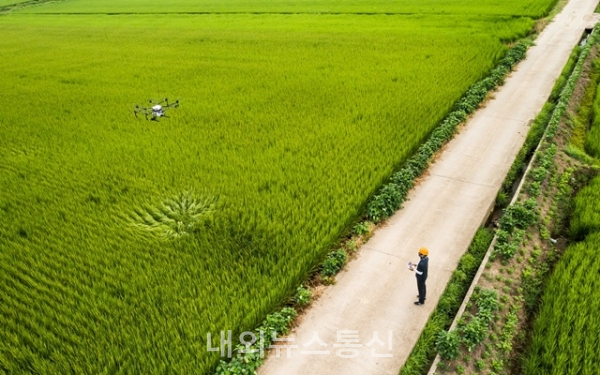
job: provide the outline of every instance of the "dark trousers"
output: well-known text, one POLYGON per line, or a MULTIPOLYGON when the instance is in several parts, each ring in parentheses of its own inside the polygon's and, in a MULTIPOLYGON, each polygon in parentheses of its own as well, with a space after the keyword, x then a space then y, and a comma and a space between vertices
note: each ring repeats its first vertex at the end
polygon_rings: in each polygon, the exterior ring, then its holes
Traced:
POLYGON ((420 303, 424 303, 425 302, 426 294, 426 287, 425 280, 423 279, 417 278, 417 284, 419 297, 419 301, 420 303))

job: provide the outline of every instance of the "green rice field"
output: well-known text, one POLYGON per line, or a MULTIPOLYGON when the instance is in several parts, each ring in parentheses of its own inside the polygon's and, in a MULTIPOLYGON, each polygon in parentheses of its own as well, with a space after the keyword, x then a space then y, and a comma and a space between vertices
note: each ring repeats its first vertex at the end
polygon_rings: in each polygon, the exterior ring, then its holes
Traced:
POLYGON ((594 178, 591 182, 580 191, 576 197, 574 206, 574 210, 570 228, 573 236, 576 238, 583 238, 591 233, 600 232, 600 178, 594 178))
POLYGON ((254 328, 266 315, 282 305, 361 212, 368 198, 416 149, 471 84, 486 75, 509 48, 506 44, 531 32, 535 17, 545 14, 554 1, 428 1, 424 2, 308 1, 114 1, 75 0, 48 3, 0 15, 1 40, 0 193, 0 374, 210 374, 220 356, 206 351, 206 335, 230 329, 237 333, 254 328), (133 106, 166 97, 182 104, 157 123, 134 117, 133 106), (278 14, 248 14, 249 6, 278 14), (314 14, 321 8, 345 14, 314 14), (207 10, 226 13, 182 14, 207 10))
POLYGON ((596 158, 600 158, 600 87, 596 87, 596 91, 593 106, 593 113, 598 115, 592 117, 591 125, 589 131, 586 136, 585 145, 585 150, 591 155, 596 158))
MULTIPOLYGON (((24 11, 34 13, 179 13, 258 13, 358 13, 371 14, 375 13, 394 14, 430 14, 489 15, 541 17, 547 13, 554 1, 542 0, 487 0, 476 2, 465 0, 294 0, 204 0, 200 1, 180 0, 167 1, 145 0, 72 0, 53 3, 49 6, 31 7, 24 11)), ((19 0, 5 0, 15 2, 19 0)))
MULTIPOLYGON (((557 265, 544 289, 540 311, 534 322, 531 345, 524 357, 523 368, 525 375, 589 375, 597 373, 597 359, 600 355, 600 323, 597 318, 600 307, 600 231, 600 176, 597 176, 578 192, 574 200, 573 209, 570 225, 571 236, 577 241, 568 247, 557 265)), ((600 123, 600 112, 596 111, 600 99, 596 90, 591 131, 587 134, 586 145, 598 149, 600 145, 600 140, 597 136, 597 128, 600 123)))
POLYGON ((597 359, 600 354, 600 329, 596 313, 600 308, 600 277, 600 259, 598 255, 600 248, 600 232, 591 233, 584 241, 570 246, 558 264, 545 289, 541 310, 534 326, 532 343, 524 362, 524 375, 564 375, 579 374, 584 375, 597 373, 597 359))
POLYGON ((0 0, 0 7, 3 7, 18 4, 24 3, 30 0, 0 0))

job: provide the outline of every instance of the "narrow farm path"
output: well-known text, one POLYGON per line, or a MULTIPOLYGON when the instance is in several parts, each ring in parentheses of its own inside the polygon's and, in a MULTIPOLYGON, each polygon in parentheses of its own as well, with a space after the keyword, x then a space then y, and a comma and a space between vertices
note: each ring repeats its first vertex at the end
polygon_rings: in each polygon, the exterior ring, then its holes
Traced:
POLYGON ((259 370, 260 375, 369 375, 396 374, 409 355, 459 260, 468 247, 476 231, 489 213, 501 184, 526 136, 530 122, 539 112, 547 99, 573 48, 579 41, 585 28, 593 26, 597 0, 571 0, 563 10, 546 28, 520 64, 485 107, 477 111, 460 132, 447 146, 419 184, 409 195, 410 200, 361 248, 358 256, 336 279, 338 283, 328 288, 303 317, 299 325, 289 337, 294 340, 275 344, 297 346, 289 351, 282 349, 279 358, 274 351, 259 370), (424 306, 413 305, 417 291, 414 273, 407 270, 407 261, 418 261, 417 252, 423 245, 430 250, 428 298, 424 306), (356 347, 342 348, 349 345, 363 345, 356 347))

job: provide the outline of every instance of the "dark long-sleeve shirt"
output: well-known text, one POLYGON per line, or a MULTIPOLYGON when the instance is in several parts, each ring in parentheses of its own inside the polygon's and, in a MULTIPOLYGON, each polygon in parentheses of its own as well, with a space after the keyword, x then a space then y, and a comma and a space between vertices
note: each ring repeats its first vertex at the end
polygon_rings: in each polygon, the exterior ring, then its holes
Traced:
POLYGON ((415 274, 416 274, 417 279, 424 281, 427 279, 428 269, 428 257, 425 257, 421 258, 417 266, 415 274))

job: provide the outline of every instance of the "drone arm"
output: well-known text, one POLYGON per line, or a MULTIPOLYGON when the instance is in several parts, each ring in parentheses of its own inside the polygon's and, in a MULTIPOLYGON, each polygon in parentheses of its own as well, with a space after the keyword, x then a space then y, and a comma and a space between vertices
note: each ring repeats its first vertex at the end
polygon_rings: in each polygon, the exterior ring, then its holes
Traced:
POLYGON ((149 100, 150 103, 156 105, 163 105, 161 104, 166 103, 166 106, 169 106, 168 102, 168 98, 164 98, 164 99, 158 102, 156 102, 153 100, 149 100))
POLYGON ((166 103, 168 104, 164 107, 167 107, 178 108, 179 106, 179 100, 176 100, 176 101, 170 104, 166 103))

